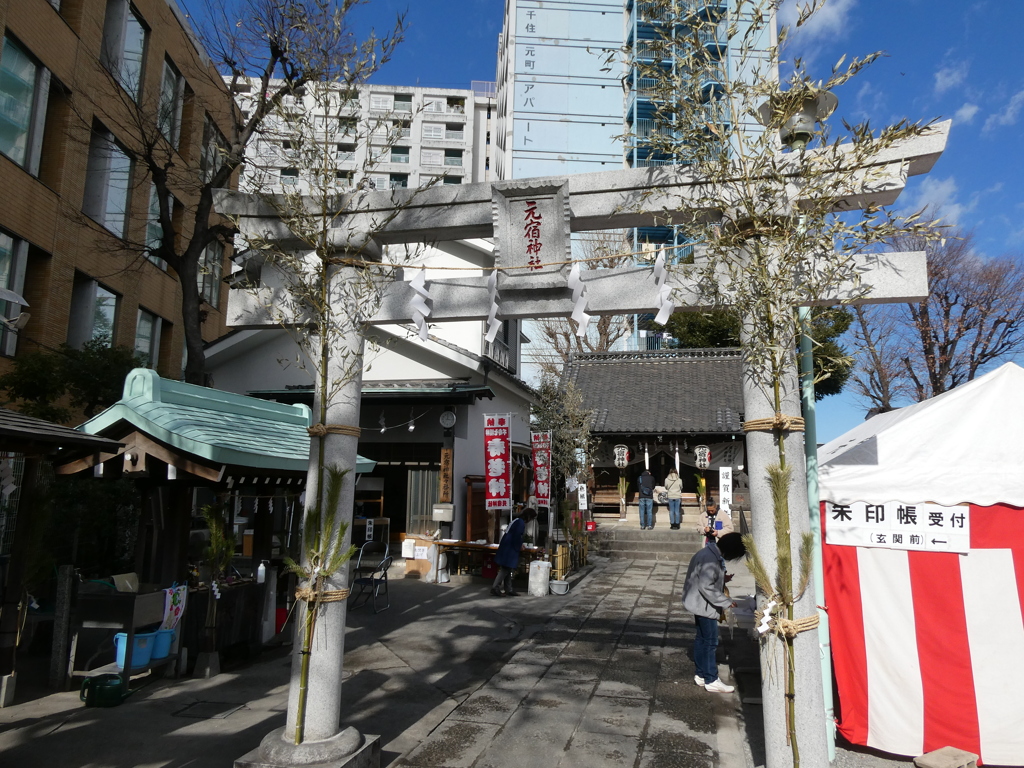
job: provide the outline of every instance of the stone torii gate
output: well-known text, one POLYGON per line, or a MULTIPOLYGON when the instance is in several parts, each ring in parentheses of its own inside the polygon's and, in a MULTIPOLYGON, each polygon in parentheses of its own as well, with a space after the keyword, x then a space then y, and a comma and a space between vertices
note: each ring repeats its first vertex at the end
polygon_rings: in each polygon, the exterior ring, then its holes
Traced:
MULTIPOLYGON (((361 360, 364 341, 358 324, 416 323, 425 337, 426 322, 481 320, 542 317, 571 316, 585 325, 591 315, 658 313, 665 319, 675 308, 691 310, 709 306, 684 267, 665 271, 662 266, 579 271, 571 268, 570 233, 714 219, 719 211, 698 208, 695 201, 709 199, 708 185, 683 167, 662 167, 411 190, 364 192, 332 223, 330 244, 340 256, 350 253, 356 262, 379 252, 380 245, 494 237, 496 270, 489 276, 425 280, 422 268, 412 264, 405 277, 384 287, 383 300, 371 318, 353 318, 340 331, 345 359, 361 360)), ((286 729, 269 733, 259 748, 237 762, 237 766, 319 764, 372 766, 380 747, 351 728, 341 729, 340 718, 346 606, 344 601, 322 605, 311 656, 304 744, 297 747, 288 742, 297 720, 299 654, 294 656, 286 729)), ((847 210, 893 203, 910 176, 927 173, 944 149, 950 125, 947 121, 878 154, 838 202, 847 210)), ((924 252, 859 255, 860 284, 841 285, 815 304, 921 301, 928 294, 924 252)), ((327 402, 327 424, 343 427, 312 440, 306 504, 316 503, 318 454, 330 465, 355 466, 360 411, 361 371, 329 369, 328 381, 342 382, 327 402)), ((804 765, 827 765, 819 644, 815 632, 803 632, 796 638, 796 726, 804 765)), ((258 288, 231 291, 227 324, 242 328, 305 324, 310 318, 289 314, 288 276, 269 263, 262 265, 258 288)), ((779 454, 773 433, 752 431, 747 437, 753 536, 773 580, 776 548, 771 496, 765 469, 779 454)), ((253 235, 283 250, 310 250, 282 221, 274 205, 261 197, 221 191, 217 210, 236 219, 243 235, 253 235)), ((762 656, 766 751, 770 768, 790 764, 786 744, 785 686, 779 660, 781 651, 763 643, 762 656)), ((807 509, 801 432, 786 436, 787 460, 794 470, 788 505, 792 511, 807 509)), ((773 419, 776 407, 745 370, 743 385, 745 420, 773 419)), ((801 414, 796 367, 786 370, 782 383, 784 416, 801 414)), ((356 280, 359 266, 341 258, 330 274, 331 287, 356 280)), ((801 536, 811 528, 808 515, 792 514, 790 535, 795 563, 801 536)), ((796 605, 795 619, 816 614, 816 598, 810 586, 796 605)), ((341 499, 342 519, 351 523, 354 489, 347 483, 341 499)), ((329 579, 331 590, 348 587, 344 568, 329 579)), ((801 193, 795 188, 789 203, 798 208, 801 193)), ((324 394, 317 390, 315 413, 324 394)))

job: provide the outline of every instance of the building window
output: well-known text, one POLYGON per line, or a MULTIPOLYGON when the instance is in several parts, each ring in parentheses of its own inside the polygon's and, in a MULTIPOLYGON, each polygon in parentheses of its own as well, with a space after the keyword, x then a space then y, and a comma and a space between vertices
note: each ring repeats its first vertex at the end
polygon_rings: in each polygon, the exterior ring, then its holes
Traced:
POLYGON ((447 101, 443 98, 424 98, 424 112, 429 113, 443 113, 446 111, 447 101))
MULTIPOLYGON (((150 188, 149 206, 147 222, 146 239, 146 257, 159 268, 166 271, 167 265, 165 260, 154 255, 163 243, 164 236, 163 229, 160 219, 160 211, 159 198, 156 185, 151 183, 150 188)), ((174 200, 172 195, 167 193, 167 209, 173 218, 174 200)))
POLYGON ((396 94, 394 97, 394 111, 412 113, 412 94, 396 94))
POLYGON ((207 113, 204 117, 204 131, 202 151, 200 162, 201 177, 204 183, 210 182, 216 173, 223 167, 228 149, 227 141, 207 113))
POLYGON ((389 178, 389 185, 391 189, 403 189, 408 187, 408 174, 391 174, 389 178))
POLYGON ((445 135, 446 126, 442 124, 438 124, 424 123, 422 126, 422 138, 427 139, 443 139, 445 135))
POLYGON ((443 185, 458 185, 462 184, 462 178, 457 176, 447 176, 443 178, 443 185))
POLYGON ((159 360, 160 338, 162 321, 158 316, 141 308, 138 311, 135 345, 136 354, 142 359, 145 366, 151 368, 155 368, 159 360))
POLYGON ((378 110, 391 111, 394 105, 394 97, 390 94, 371 94, 370 99, 370 108, 373 110, 378 110))
POLYGON ((132 171, 132 163, 128 156, 115 142, 111 134, 98 125, 92 132, 87 163, 85 193, 82 211, 119 237, 124 235, 129 205, 129 196, 132 171))
POLYGON ((458 167, 462 167, 463 163, 463 150, 444 150, 444 165, 458 167))
POLYGON ((407 164, 410 162, 410 151, 409 147, 393 147, 391 150, 391 162, 407 164))
POLYGON ((136 12, 127 0, 108 0, 104 28, 101 61, 124 89, 136 101, 141 97, 143 66, 147 31, 136 12))
POLYGON ((437 149, 421 149, 421 164, 426 165, 434 165, 439 166, 444 164, 444 151, 437 149))
POLYGON ((339 164, 355 161, 356 144, 342 143, 338 145, 338 155, 337 160, 339 164))
POLYGON ((8 36, 4 36, 2 52, 0 52, 0 152, 34 175, 38 174, 50 73, 31 57, 24 48, 8 36))
POLYGON ((296 186, 298 183, 299 173, 297 168, 282 168, 280 171, 280 182, 282 186, 296 186))
MULTIPOLYGON (((24 279, 27 260, 28 243, 0 230, 0 286, 21 295, 24 288, 24 279)), ((0 331, 0 354, 11 356, 16 352, 17 333, 7 326, 1 326, 0 331)), ((1 300, 0 305, 0 315, 9 320, 13 320, 19 316, 23 310, 22 305, 14 301, 1 300)))
POLYGON ((184 80, 179 71, 169 59, 165 59, 162 79, 158 117, 158 124, 163 135, 173 147, 177 148, 180 135, 184 90, 184 80))
POLYGON ((377 190, 387 190, 390 186, 390 177, 387 175, 369 175, 367 178, 371 188, 377 190))
POLYGON ((91 278, 81 273, 76 273, 73 285, 67 339, 68 346, 79 349, 92 340, 108 347, 112 346, 115 340, 115 333, 120 297, 91 278))
POLYGON ((222 243, 215 240, 208 245, 204 251, 199 266, 199 271, 197 277, 198 286, 201 299, 214 308, 219 308, 221 289, 221 282, 223 262, 224 247, 222 243))

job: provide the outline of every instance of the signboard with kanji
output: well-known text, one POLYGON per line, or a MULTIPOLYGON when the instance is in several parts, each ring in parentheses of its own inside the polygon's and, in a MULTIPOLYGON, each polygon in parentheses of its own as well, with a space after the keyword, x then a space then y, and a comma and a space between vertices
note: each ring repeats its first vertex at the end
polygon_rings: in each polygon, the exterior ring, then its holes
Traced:
POLYGON ((547 431, 541 432, 531 432, 532 460, 534 477, 536 502, 538 507, 550 508, 550 485, 551 481, 550 468, 551 433, 547 431))
POLYGON ((494 252, 496 264, 503 269, 499 274, 499 291, 524 287, 565 287, 570 262, 569 207, 567 183, 563 178, 539 184, 511 180, 494 183, 492 192, 494 227, 494 252), (545 284, 543 277, 551 278, 551 282, 545 284))
POLYGON ((967 553, 970 548, 970 509, 968 505, 948 507, 930 503, 909 504, 894 502, 879 504, 860 502, 844 505, 825 502, 826 543, 836 545, 944 552, 967 553))
POLYGON ((511 414, 484 414, 484 423, 485 509, 490 510, 511 509, 511 414))
POLYGON ((727 511, 731 510, 733 499, 733 486, 732 467, 724 466, 719 468, 719 505, 722 509, 727 511))
POLYGON ((439 478, 439 502, 444 503, 452 503, 453 481, 453 454, 454 452, 452 448, 442 448, 439 478))

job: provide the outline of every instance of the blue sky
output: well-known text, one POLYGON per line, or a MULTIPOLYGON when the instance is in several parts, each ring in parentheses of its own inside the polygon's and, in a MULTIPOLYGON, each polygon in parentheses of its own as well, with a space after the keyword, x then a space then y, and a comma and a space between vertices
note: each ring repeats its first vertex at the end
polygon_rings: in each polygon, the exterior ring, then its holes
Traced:
MULTIPOLYGON (((1024 235, 1024 142, 1018 137, 1024 122, 1024 70, 1018 54, 1020 33, 1024 30, 1024 0, 830 0, 811 25, 797 31, 790 53, 807 59, 812 73, 824 77, 841 55, 858 56, 882 49, 887 55, 837 93, 841 102, 836 116, 855 122, 869 118, 876 126, 903 118, 915 120, 953 119, 954 124, 946 151, 929 176, 912 178, 897 207, 913 210, 926 204, 940 206, 945 220, 975 231, 976 245, 983 255, 1021 254, 1024 235)), ((505 0, 373 0, 356 12, 361 25, 389 28, 398 12, 407 11, 406 41, 373 81, 384 84, 468 88, 471 81, 495 79, 497 43, 505 0)), ((851 395, 839 395, 819 403, 819 442, 838 436, 862 420, 864 409, 851 395)), ((792 9, 786 5, 782 18, 792 18, 792 9)))

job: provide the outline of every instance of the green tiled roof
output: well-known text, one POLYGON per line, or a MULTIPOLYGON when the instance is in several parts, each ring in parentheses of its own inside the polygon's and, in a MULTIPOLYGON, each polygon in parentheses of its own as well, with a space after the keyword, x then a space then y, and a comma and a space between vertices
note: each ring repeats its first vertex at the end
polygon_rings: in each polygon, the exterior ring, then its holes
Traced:
MULTIPOLYGON (((146 434, 179 450, 214 463, 280 471, 305 471, 308 464, 310 438, 306 430, 311 422, 311 410, 303 404, 287 405, 161 378, 153 370, 140 368, 132 371, 126 379, 122 399, 78 428, 88 434, 100 434, 124 420, 146 434)), ((359 456, 357 472, 372 471, 375 463, 359 456)))

